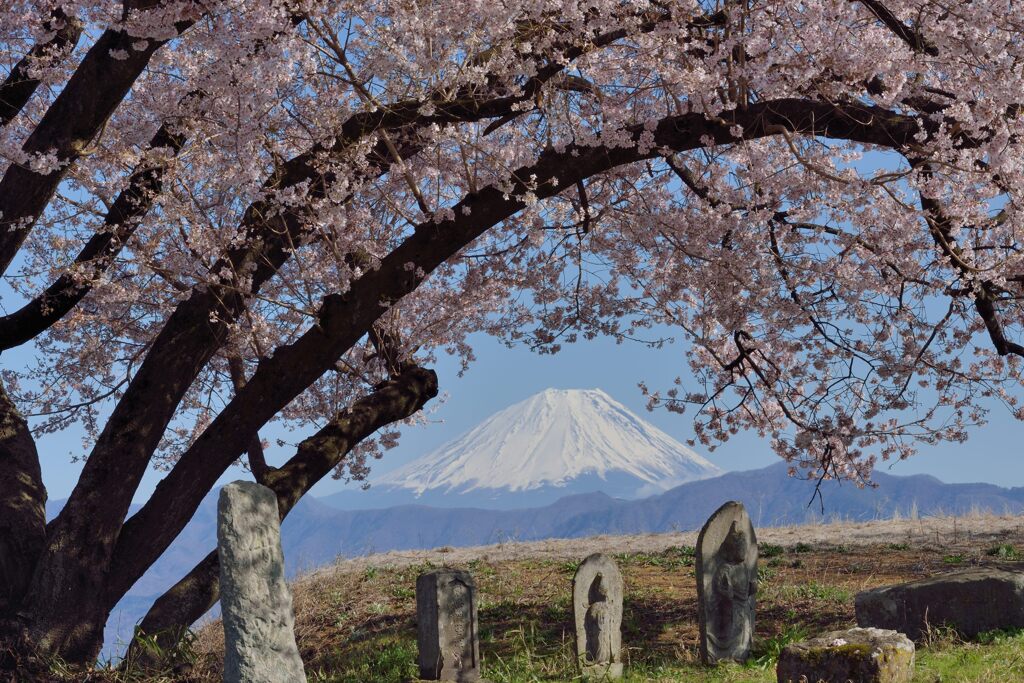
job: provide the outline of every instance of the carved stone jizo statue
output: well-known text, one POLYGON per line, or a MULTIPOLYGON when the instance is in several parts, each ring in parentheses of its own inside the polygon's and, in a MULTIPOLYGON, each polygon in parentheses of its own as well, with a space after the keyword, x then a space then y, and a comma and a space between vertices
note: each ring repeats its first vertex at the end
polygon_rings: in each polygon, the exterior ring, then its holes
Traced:
POLYGON ((745 661, 750 653, 754 629, 758 551, 755 533, 749 517, 742 504, 734 501, 725 504, 712 515, 702 529, 697 542, 696 566, 701 659, 709 665, 721 660, 745 661))
POLYGON ((480 661, 477 618, 477 601, 473 579, 468 572, 446 568, 420 575, 417 579, 416 589, 420 678, 424 680, 454 681, 468 683, 480 681, 480 661))
POLYGON ((573 598, 577 643, 577 654, 583 675, 608 678, 621 678, 623 669, 621 658, 621 632, 623 585, 620 571, 614 561, 608 556, 599 553, 588 556, 579 566, 573 580, 573 598))

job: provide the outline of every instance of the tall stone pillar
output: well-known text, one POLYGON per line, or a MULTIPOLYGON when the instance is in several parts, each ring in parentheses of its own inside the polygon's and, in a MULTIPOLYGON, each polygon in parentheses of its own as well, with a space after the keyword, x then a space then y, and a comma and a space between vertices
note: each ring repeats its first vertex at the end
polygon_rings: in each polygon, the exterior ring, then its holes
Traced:
POLYGON ((225 640, 224 683, 304 683, 306 679, 294 636, 294 618, 290 593, 285 580, 283 555, 280 538, 280 522, 276 495, 268 488, 252 482, 238 481, 224 487, 219 496, 217 529, 220 572, 220 590, 225 640))
POLYGON ((473 578, 465 571, 444 568, 420 575, 417 579, 416 590, 420 679, 426 680, 453 681, 460 683, 476 683, 480 680, 480 658, 477 623, 477 602, 473 578))

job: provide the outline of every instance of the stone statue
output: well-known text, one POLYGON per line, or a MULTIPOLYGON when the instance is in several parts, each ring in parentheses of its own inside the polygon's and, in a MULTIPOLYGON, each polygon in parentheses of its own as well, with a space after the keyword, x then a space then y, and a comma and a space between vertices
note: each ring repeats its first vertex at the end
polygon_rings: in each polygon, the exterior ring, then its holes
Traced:
POLYGON ((583 675, 588 677, 617 678, 622 677, 621 643, 622 598, 623 594, 621 573, 613 560, 602 554, 595 554, 586 558, 578 568, 573 581, 573 595, 577 640, 577 653, 583 675))
POLYGON ((705 663, 712 664, 720 660, 745 661, 749 655, 753 637, 757 580, 757 545, 753 527, 742 504, 730 501, 713 514, 701 531, 698 541, 696 565, 701 658, 705 663))

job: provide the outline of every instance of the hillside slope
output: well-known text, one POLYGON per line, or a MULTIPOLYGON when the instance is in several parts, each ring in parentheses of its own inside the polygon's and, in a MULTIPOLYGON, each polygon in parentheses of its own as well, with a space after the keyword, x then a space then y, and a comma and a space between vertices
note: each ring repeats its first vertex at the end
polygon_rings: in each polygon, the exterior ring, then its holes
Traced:
MULTIPOLYGON (((660 495, 633 501, 619 500, 598 492, 565 497, 550 505, 519 510, 453 509, 411 505, 375 510, 348 511, 335 509, 314 498, 303 499, 286 519, 281 529, 288 576, 326 565, 340 558, 398 550, 425 548, 476 546, 500 542, 698 529, 715 509, 728 499, 745 503, 757 527, 794 524, 823 519, 872 520, 901 515, 965 514, 977 509, 1010 514, 1024 512, 1024 488, 1007 489, 987 484, 945 484, 931 476, 896 477, 877 472, 878 489, 859 489, 847 483, 825 482, 822 488, 823 516, 817 502, 809 508, 814 483, 788 477, 783 462, 760 470, 732 473, 682 485, 660 495)), ((183 533, 117 607, 107 627, 108 645, 127 638, 154 599, 188 571, 216 544, 216 493, 209 494, 183 533)))
MULTIPOLYGON (((977 517, 957 520, 951 518, 759 529, 761 552, 753 665, 724 665, 709 670, 697 662, 697 615, 693 547, 695 532, 637 536, 611 536, 447 550, 397 552, 343 562, 293 583, 297 640, 308 672, 324 683, 405 683, 414 677, 416 653, 415 581, 418 574, 440 565, 466 568, 477 582, 483 674, 494 683, 561 682, 576 681, 571 600, 571 579, 581 557, 598 550, 613 555, 623 572, 625 584, 623 634, 628 681, 688 683, 775 683, 773 654, 787 641, 854 624, 853 597, 862 589, 928 576, 964 565, 995 565, 1024 571, 1024 563, 993 556, 992 548, 1024 549, 1023 518, 977 517)), ((972 683, 1024 680, 1024 635, 998 634, 977 644, 937 636, 919 648, 914 683, 949 681, 972 683)), ((200 682, 218 680, 224 634, 219 621, 200 630, 195 675, 200 682)))

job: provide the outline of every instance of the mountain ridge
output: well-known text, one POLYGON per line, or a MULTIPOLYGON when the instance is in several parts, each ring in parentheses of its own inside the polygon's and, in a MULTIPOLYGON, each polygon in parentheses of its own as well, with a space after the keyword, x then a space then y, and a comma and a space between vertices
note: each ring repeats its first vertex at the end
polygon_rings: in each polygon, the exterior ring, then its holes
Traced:
POLYGON ((379 508, 414 502, 451 506, 530 507, 547 504, 570 494, 601 490, 614 497, 638 498, 669 489, 676 485, 721 474, 723 470, 638 416, 600 389, 548 389, 494 413, 476 426, 430 452, 387 473, 371 477, 369 490, 345 491, 325 497, 325 502, 343 509, 379 508))

